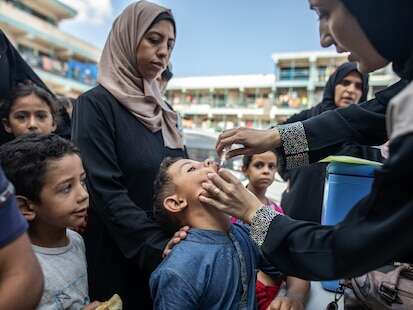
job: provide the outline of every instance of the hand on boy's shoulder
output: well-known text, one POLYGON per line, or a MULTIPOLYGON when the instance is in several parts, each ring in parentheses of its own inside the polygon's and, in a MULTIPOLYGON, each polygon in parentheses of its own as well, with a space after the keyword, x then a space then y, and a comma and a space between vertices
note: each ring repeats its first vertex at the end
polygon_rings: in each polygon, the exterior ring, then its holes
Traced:
POLYGON ((169 241, 165 247, 164 252, 163 250, 162 258, 165 258, 180 241, 186 239, 188 231, 189 231, 190 227, 188 226, 184 226, 178 231, 174 234, 174 235, 169 241))

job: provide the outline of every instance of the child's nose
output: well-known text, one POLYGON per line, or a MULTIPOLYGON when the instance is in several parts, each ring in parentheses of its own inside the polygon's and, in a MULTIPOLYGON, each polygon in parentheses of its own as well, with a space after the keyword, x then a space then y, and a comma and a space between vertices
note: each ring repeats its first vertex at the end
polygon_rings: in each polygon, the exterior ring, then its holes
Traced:
POLYGON ((37 127, 37 122, 35 118, 34 117, 30 117, 29 121, 28 126, 30 130, 36 130, 38 126, 37 127))
POLYGON ((206 159, 204 162, 204 167, 209 167, 215 170, 216 171, 218 167, 217 168, 217 163, 212 159, 206 159))

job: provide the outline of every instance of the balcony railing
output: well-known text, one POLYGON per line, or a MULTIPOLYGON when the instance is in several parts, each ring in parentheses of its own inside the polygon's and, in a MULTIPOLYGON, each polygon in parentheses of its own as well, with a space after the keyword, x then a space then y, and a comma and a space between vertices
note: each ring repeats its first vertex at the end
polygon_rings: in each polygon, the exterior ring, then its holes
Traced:
POLYGON ((280 77, 279 75, 280 80, 308 80, 310 76, 310 74, 309 69, 281 69, 280 72, 280 77))
POLYGON ((51 57, 32 54, 26 53, 21 53, 22 56, 32 67, 41 69, 42 70, 48 72, 70 79, 80 82, 87 85, 96 85, 97 81, 97 65, 93 63, 85 63, 79 62, 75 60, 70 60, 66 62, 51 58, 51 57))

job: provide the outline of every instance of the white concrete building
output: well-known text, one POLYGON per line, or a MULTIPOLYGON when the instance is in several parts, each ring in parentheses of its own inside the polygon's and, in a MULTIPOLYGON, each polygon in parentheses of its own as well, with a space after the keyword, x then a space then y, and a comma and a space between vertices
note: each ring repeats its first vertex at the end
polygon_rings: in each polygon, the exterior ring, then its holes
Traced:
POLYGON ((95 85, 97 72, 96 64, 100 56, 101 51, 92 45, 59 29, 59 24, 62 20, 73 18, 78 14, 74 9, 57 0, 0 0, 0 27, 35 71, 54 92, 71 96, 76 96, 95 85))

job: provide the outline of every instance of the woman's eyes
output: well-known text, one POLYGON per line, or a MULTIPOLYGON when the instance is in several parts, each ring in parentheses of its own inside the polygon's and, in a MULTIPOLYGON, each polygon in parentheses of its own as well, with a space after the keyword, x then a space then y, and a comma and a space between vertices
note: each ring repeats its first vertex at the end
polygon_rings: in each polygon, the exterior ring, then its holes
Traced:
POLYGON ((157 37, 148 37, 148 40, 153 44, 159 44, 161 42, 161 38, 157 37))
MULTIPOLYGON (((154 45, 158 45, 162 43, 163 41, 164 40, 160 37, 149 37, 147 38, 150 43, 154 45)), ((168 40, 167 45, 168 50, 172 50, 174 47, 175 42, 172 40, 168 40)))
POLYGON ((196 170, 196 168, 194 167, 190 167, 187 171, 187 172, 191 172, 196 170))

